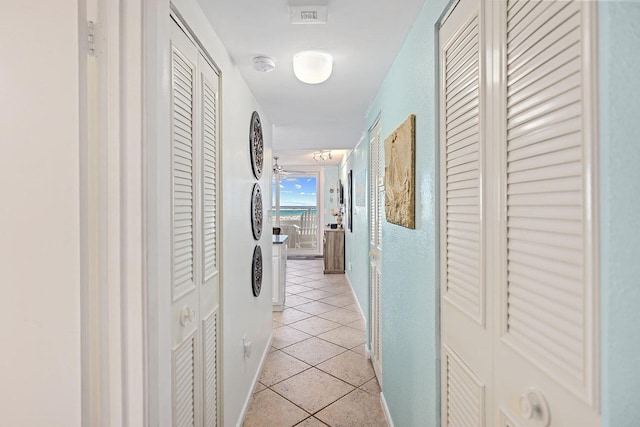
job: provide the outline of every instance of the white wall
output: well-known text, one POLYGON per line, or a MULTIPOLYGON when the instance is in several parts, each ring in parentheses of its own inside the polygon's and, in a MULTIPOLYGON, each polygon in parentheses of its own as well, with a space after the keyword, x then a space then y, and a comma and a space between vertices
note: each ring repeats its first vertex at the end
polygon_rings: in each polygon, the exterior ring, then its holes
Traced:
POLYGON ((79 426, 81 413, 79 198, 79 107, 78 2, 73 0, 50 2, 1 0, 0 5, 0 142, 0 288, 0 341, 2 348, 0 359, 0 424, 10 426, 79 426))
MULTIPOLYGON (((339 189, 337 184, 339 179, 338 172, 338 166, 323 166, 324 178, 324 185, 321 191, 320 197, 324 199, 323 210, 322 225, 336 222, 336 217, 331 215, 331 209, 337 210, 340 208, 339 197, 339 189), (333 193, 329 192, 333 188, 333 193)), ((343 185, 346 192, 346 181, 343 181, 342 185, 343 185)))
MULTIPOLYGON (((231 426, 239 423, 251 395, 253 385, 258 373, 262 356, 267 349, 272 331, 271 313, 272 265, 271 223, 267 221, 271 198, 271 123, 259 106, 236 67, 195 0, 174 0, 174 6, 216 63, 221 72, 221 131, 222 155, 221 159, 222 205, 221 239, 222 243, 222 287, 221 292, 222 314, 223 414, 225 426, 231 426), (265 146, 264 156, 266 168, 260 181, 265 211, 265 222, 260 243, 253 240, 250 219, 250 204, 253 185, 256 181, 252 173, 249 150, 249 127, 251 115, 255 109, 259 112, 263 127, 265 146), (251 269, 253 249, 257 242, 261 245, 264 259, 262 291, 258 299, 251 294, 251 269), (242 340, 244 335, 253 345, 251 357, 246 360, 243 355, 242 340)), ((169 17, 169 2, 164 2, 159 16, 169 17)), ((162 29, 157 43, 168 43, 166 31, 162 29)), ((159 77, 163 90, 168 90, 159 77)), ((166 75, 161 69, 160 76, 166 75)))

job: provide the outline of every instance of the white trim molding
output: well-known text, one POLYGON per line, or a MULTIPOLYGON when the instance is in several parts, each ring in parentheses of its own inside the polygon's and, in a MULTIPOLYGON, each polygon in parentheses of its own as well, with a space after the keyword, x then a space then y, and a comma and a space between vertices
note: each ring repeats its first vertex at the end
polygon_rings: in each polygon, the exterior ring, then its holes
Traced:
POLYGON ((268 354, 271 347, 273 336, 273 332, 270 336, 260 361, 259 367, 253 379, 252 384, 250 391, 246 397, 237 424, 236 422, 236 427, 242 427, 247 411, 256 388, 260 377, 268 354))
POLYGON ((143 121, 143 0, 132 0, 124 3, 105 0, 85 0, 80 6, 80 34, 92 32, 93 46, 83 52, 80 102, 85 108, 81 117, 81 220, 83 324, 82 353, 83 424, 137 426, 146 424, 145 363, 145 329, 146 307, 144 298, 146 281, 144 212, 143 121))
POLYGON ((389 427, 394 427, 394 424, 390 414, 390 412, 385 398, 383 392, 381 392, 380 395, 380 399, 385 418, 389 427))
POLYGON ((360 312, 361 317, 365 322, 366 324, 366 318, 362 309, 360 302, 357 297, 355 293, 354 288, 347 274, 345 274, 345 277, 351 289, 351 292, 354 298, 359 309, 359 314, 360 312))

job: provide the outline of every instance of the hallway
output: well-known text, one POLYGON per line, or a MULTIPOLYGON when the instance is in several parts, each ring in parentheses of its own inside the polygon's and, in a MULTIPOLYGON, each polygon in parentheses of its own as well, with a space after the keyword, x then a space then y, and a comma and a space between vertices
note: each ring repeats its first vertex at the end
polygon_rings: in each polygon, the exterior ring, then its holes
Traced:
POLYGON ((380 390, 370 362, 365 355, 365 323, 344 275, 323 275, 322 270, 322 260, 287 260, 287 284, 286 309, 282 312, 273 312, 273 341, 244 422, 244 427, 331 426, 387 426, 380 402, 380 390))

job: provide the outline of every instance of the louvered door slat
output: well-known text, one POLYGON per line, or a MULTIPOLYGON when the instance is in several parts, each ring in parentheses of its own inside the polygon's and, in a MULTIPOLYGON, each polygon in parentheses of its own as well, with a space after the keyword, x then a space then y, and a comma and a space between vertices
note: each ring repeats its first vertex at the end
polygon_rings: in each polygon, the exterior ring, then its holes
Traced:
POLYGON ((378 170, 377 172, 378 160, 378 141, 376 131, 370 139, 370 157, 369 168, 370 172, 369 177, 369 195, 370 217, 370 237, 371 245, 375 245, 375 239, 377 235, 377 217, 378 219, 377 210, 378 204, 377 199, 378 193, 377 182, 378 170))
POLYGON ((558 367, 561 371, 563 376, 571 375, 575 378, 580 378, 583 367, 582 363, 582 355, 578 355, 575 351, 568 350, 561 344, 565 342, 558 339, 551 339, 552 335, 547 331, 541 327, 534 327, 531 325, 542 326, 531 316, 526 316, 520 311, 515 314, 512 309, 507 313, 510 317, 510 327, 513 331, 513 336, 518 338, 523 341, 528 340, 530 342, 522 344, 523 349, 526 349, 530 357, 541 356, 547 360, 547 363, 552 363, 558 367))
POLYGON ((581 351, 581 329, 576 327, 575 324, 558 316, 549 315, 547 306, 543 306, 537 305, 535 296, 528 295, 526 292, 520 293, 513 291, 510 293, 512 314, 515 318, 526 319, 536 318, 541 322, 535 322, 534 325, 541 325, 540 331, 544 327, 543 333, 549 338, 553 340, 560 346, 570 350, 573 353, 581 351), (546 333, 547 328, 553 329, 552 333, 546 333))
POLYGON ((510 89, 517 84, 524 85, 545 77, 547 73, 550 73, 580 55, 579 43, 580 39, 580 32, 576 29, 566 34, 562 39, 558 40, 546 50, 535 56, 524 54, 514 62, 513 68, 508 67, 508 78, 509 76, 508 88, 510 89))
POLYGON ((445 110, 448 111, 452 109, 459 108, 459 106, 467 103, 474 100, 477 95, 477 91, 479 90, 479 86, 477 81, 470 79, 468 85, 458 90, 456 94, 451 96, 447 101, 445 110))
POLYGON ((445 297, 478 323, 483 323, 483 296, 480 261, 482 242, 480 230, 480 176, 481 144, 479 122, 480 93, 479 89, 479 38, 478 17, 474 14, 444 48, 444 57, 445 151, 444 155, 446 204, 446 232, 444 236, 446 248, 446 286, 445 297))
POLYGON ((174 425, 180 427, 189 427, 195 425, 195 375, 195 338, 191 337, 184 342, 181 346, 174 351, 174 358, 173 365, 175 386, 174 399, 174 425))
POLYGON ((509 163, 520 160, 537 158, 542 155, 550 153, 557 153, 575 147, 579 148, 581 143, 580 141, 579 134, 575 133, 564 134, 557 137, 548 139, 531 139, 532 143, 527 145, 519 144, 515 146, 512 143, 507 159, 509 163))
POLYGON ((455 40, 450 43, 449 47, 449 51, 445 58, 447 65, 451 67, 455 66, 457 62, 457 58, 459 58, 466 52, 468 52, 467 47, 475 43, 477 40, 478 35, 477 30, 477 20, 473 19, 470 24, 465 27, 458 35, 455 40))
POLYGON ((444 349, 445 367, 445 376, 443 379, 446 393, 445 398, 447 426, 458 427, 474 427, 484 425, 484 389, 477 379, 473 376, 468 368, 464 367, 463 362, 445 345, 444 349))
MULTIPOLYGON (((455 125, 455 120, 461 118, 466 117, 471 114, 479 108, 479 101, 476 92, 473 92, 456 104, 456 109, 452 104, 452 108, 448 109, 447 116, 450 118, 452 127, 456 126, 455 125)), ((473 70, 477 72, 477 68, 473 70)))
POLYGON ((464 251, 456 251, 451 253, 451 255, 447 261, 447 267, 451 266, 451 270, 455 270, 459 265, 461 269, 465 269, 477 273, 479 273, 478 265, 475 263, 462 253, 464 251))
POLYGON ((567 297, 560 292, 552 288, 551 292, 545 293, 543 296, 536 292, 536 286, 530 287, 531 282, 511 274, 511 279, 515 285, 510 291, 514 297, 530 302, 533 306, 544 310, 547 306, 551 305, 558 309, 549 316, 550 321, 558 321, 561 325, 565 322, 569 322, 564 326, 560 326, 568 331, 572 330, 576 330, 574 326, 576 322, 579 322, 581 317, 580 307, 570 307, 570 302, 567 297))
POLYGON ((479 116, 479 109, 476 105, 473 108, 461 115, 456 117, 452 115, 447 117, 448 118, 446 131, 450 134, 455 134, 461 131, 468 129, 467 125, 476 125, 475 119, 479 116))
POLYGON ((461 157, 470 158, 467 156, 471 156, 471 160, 477 159, 478 145, 477 147, 478 141, 477 136, 473 135, 457 143, 450 145, 448 149, 448 158, 449 160, 448 165, 453 165, 453 162, 461 157))
MULTIPOLYGON (((447 266, 451 266, 452 270, 458 270, 468 276, 473 277, 480 273, 479 272, 477 265, 471 264, 466 262, 466 258, 462 258, 458 259, 453 258, 449 260, 447 266)), ((474 288, 469 288, 475 291, 478 290, 474 288)))
POLYGON ((467 310, 472 309, 473 307, 475 296, 470 294, 463 289, 459 287, 452 286, 449 291, 451 294, 457 298, 458 309, 467 310))
POLYGON ((173 192, 173 291, 174 301, 194 286, 194 272, 193 268, 194 250, 194 241, 193 237, 194 225, 193 209, 194 205, 193 183, 194 113, 194 86, 195 70, 194 65, 181 54, 175 46, 172 51, 172 106, 173 192))
MULTIPOLYGON (((542 244, 549 246, 558 246, 558 233, 549 232, 548 230, 540 231, 534 231, 522 228, 523 227, 514 227, 509 230, 508 235, 509 239, 532 242, 542 244)), ((563 233, 561 245, 559 247, 581 251, 584 241, 580 235, 572 235, 568 233, 563 233)))
POLYGON ((382 214, 384 207, 384 172, 385 168, 384 161, 384 146, 381 133, 377 133, 377 154, 376 158, 377 164, 376 172, 377 170, 377 217, 376 242, 376 246, 379 250, 382 245, 382 214))
POLYGON ((203 320, 204 354, 204 405, 205 403, 204 412, 205 421, 204 425, 208 427, 217 425, 217 421, 218 411, 217 406, 218 398, 217 394, 218 362, 218 340, 217 336, 218 324, 218 310, 216 309, 207 319, 203 320))
POLYGON ((454 131, 450 130, 446 134, 446 147, 452 146, 465 140, 472 138, 477 138, 477 130, 478 120, 474 119, 469 121, 466 125, 454 131))
POLYGON ((529 12, 508 22, 507 37, 507 209, 507 259, 506 316, 507 334, 513 345, 526 357, 533 360, 573 388, 584 387, 586 365, 584 317, 585 303, 585 254, 583 234, 585 221, 583 165, 584 153, 581 117, 584 109, 582 80, 580 35, 581 11, 578 2, 532 2, 529 12))
POLYGON ((217 116, 216 112, 217 98, 215 89, 208 80, 203 79, 202 99, 203 103, 203 123, 204 127, 203 138, 203 233, 203 263, 205 282, 215 274, 217 269, 217 227, 215 214, 217 201, 217 173, 216 169, 217 155, 217 116))
MULTIPOLYGON (((569 111, 576 111, 575 105, 580 102, 581 92, 579 86, 574 86, 571 90, 569 86, 566 91, 551 93, 546 100, 544 92, 538 94, 536 99, 529 102, 521 102, 514 105, 508 112, 509 130, 526 123, 534 122, 534 120, 541 120, 551 114, 556 115, 560 109, 566 109, 569 111), (570 109, 568 107, 575 107, 570 109)), ((572 83, 565 83, 566 87, 572 83)), ((576 80, 575 85, 580 84, 576 80)))
POLYGON ((555 2, 545 9, 543 14, 538 15, 530 21, 524 20, 527 25, 522 28, 512 28, 508 33, 509 41, 507 51, 509 55, 509 60, 513 66, 524 56, 535 57, 542 54, 549 45, 563 38, 580 25, 580 17, 577 10, 569 6, 569 2, 555 2))
POLYGON ((513 1, 508 3, 507 23, 512 27, 517 25, 530 14, 533 10, 541 5, 541 2, 529 1, 513 1))
POLYGON ((554 99, 557 94, 574 90, 579 87, 579 82, 575 81, 579 70, 579 62, 574 60, 564 64, 558 72, 553 72, 548 76, 535 81, 526 86, 515 88, 510 92, 509 100, 514 107, 508 111, 508 115, 518 114, 523 110, 527 110, 548 100, 554 99))
POLYGON ((463 394, 465 390, 453 381, 450 382, 450 397, 449 402, 450 410, 449 414, 450 418, 450 425, 459 426, 465 426, 472 427, 475 416, 472 406, 472 402, 467 400, 463 394), (454 395, 459 395, 458 399, 451 397, 454 395))
POLYGON ((468 71, 473 67, 478 65, 478 59, 474 52, 477 50, 477 32, 471 26, 470 30, 473 37, 474 38, 462 43, 461 50, 455 59, 447 58, 447 66, 449 67, 450 73, 446 78, 446 87, 450 87, 452 82, 453 82, 463 75, 468 75, 468 71))
MULTIPOLYGON (((461 63, 456 66, 459 67, 455 70, 450 70, 451 74, 446 81, 446 91, 449 93, 458 93, 464 90, 474 83, 474 77, 479 67, 479 62, 477 56, 477 43, 472 46, 468 58, 462 58, 461 63)), ((452 105, 451 103, 447 103, 447 106, 452 105)))
POLYGON ((582 301, 580 291, 580 281, 574 278, 569 278, 560 276, 554 273, 537 268, 512 258, 509 263, 508 280, 519 286, 526 286, 534 292, 546 293, 548 295, 554 295, 556 299, 566 305, 568 309, 582 307, 582 301))

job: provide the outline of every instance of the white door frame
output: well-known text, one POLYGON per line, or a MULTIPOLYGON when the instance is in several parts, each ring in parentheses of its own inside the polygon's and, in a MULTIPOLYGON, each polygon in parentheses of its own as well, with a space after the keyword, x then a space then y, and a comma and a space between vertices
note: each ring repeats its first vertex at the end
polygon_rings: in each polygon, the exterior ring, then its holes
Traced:
MULTIPOLYGON (((288 252, 289 255, 300 256, 322 256, 323 247, 321 243, 322 241, 324 210, 324 188, 325 184, 324 173, 324 167, 320 166, 287 166, 284 168, 290 168, 301 172, 293 174, 292 175, 297 176, 312 175, 316 177, 317 182, 316 199, 317 211, 316 216, 317 230, 316 235, 317 243, 317 247, 315 251, 311 250, 297 249, 294 247, 289 247, 288 252)), ((287 178, 279 178, 283 180, 287 178)))
POLYGON ((80 47, 80 107, 81 257, 81 301, 82 425, 145 425, 145 289, 145 247, 144 208, 143 76, 143 0, 130 0, 126 2, 113 2, 106 0, 85 0, 79 3, 78 23, 80 38, 88 43, 80 47), (91 31, 94 44, 87 42, 91 31), (90 28, 87 21, 95 23, 90 28))
POLYGON ((177 0, 178 9, 168 1, 138 0, 115 2, 108 0, 81 0, 78 9, 78 30, 83 41, 89 38, 88 21, 94 21, 94 45, 80 46, 80 97, 81 249, 81 286, 82 419, 83 425, 118 426, 171 426, 171 354, 170 331, 170 249, 158 245, 164 225, 169 223, 170 206, 168 181, 170 136, 169 121, 169 32, 170 14, 182 10, 192 16, 195 1, 177 0))
MULTIPOLYGON (((316 222, 317 226, 316 237, 317 247, 315 251, 311 250, 297 249, 294 247, 289 247, 288 252, 289 255, 307 256, 322 256, 322 234, 324 219, 324 189, 325 185, 324 170, 324 166, 285 166, 285 169, 292 168, 301 173, 291 174, 297 176, 312 175, 316 177, 316 183, 317 187, 316 192, 316 222)), ((278 185, 280 180, 287 179, 278 175, 274 174, 276 181, 276 191, 275 195, 278 203, 281 203, 280 190, 278 185)), ((280 216, 274 217, 270 214, 272 216, 271 220, 275 227, 279 227, 280 216)), ((289 236, 289 241, 293 242, 293 236, 289 236)), ((270 207, 269 212, 273 212, 273 206, 270 207)), ((273 203, 273 199, 268 202, 273 203)), ((278 214, 281 212, 277 208, 278 214)))

